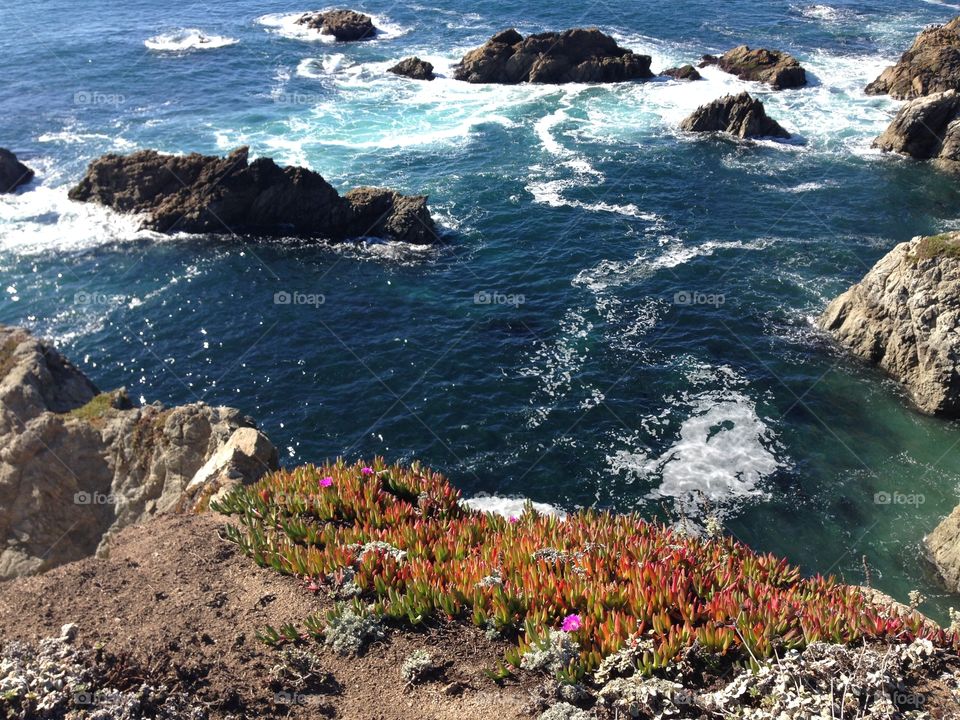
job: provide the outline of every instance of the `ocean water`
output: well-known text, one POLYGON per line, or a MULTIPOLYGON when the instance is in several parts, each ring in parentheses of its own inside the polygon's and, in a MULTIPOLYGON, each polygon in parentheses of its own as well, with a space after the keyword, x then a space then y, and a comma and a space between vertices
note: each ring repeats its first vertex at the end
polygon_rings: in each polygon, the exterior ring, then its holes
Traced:
POLYGON ((237 0, 176 6, 151 0, 117 3, 38 0, 4 8, 0 28, 6 71, 0 90, 0 140, 39 172, 33 185, 0 201, 0 322, 24 324, 55 341, 104 388, 126 386, 134 398, 173 404, 199 400, 237 406, 258 420, 289 465, 343 455, 422 461, 448 474, 478 506, 511 510, 525 497, 566 511, 587 505, 641 511, 649 517, 722 515, 727 529, 756 548, 783 554, 804 568, 861 583, 867 566, 874 585, 901 598, 915 588, 931 597, 924 609, 942 620, 951 604, 924 561, 921 540, 960 499, 960 426, 912 412, 897 385, 842 355, 814 329, 812 318, 899 241, 958 226, 958 185, 929 167, 878 154, 869 147, 899 105, 888 98, 866 97, 861 89, 902 52, 922 27, 960 13, 958 5, 908 0, 757 2, 506 3, 436 0, 413 4, 361 0, 352 6, 373 15, 383 33, 372 43, 338 44, 299 32, 290 20, 319 6, 237 0), (172 152, 225 153, 243 143, 255 154, 311 167, 343 190, 364 183, 429 194, 445 242, 428 250, 381 242, 331 248, 299 242, 183 235, 168 238, 136 230, 136 221, 65 197, 91 158, 146 147, 172 152), (631 49, 651 54, 656 71, 743 43, 789 50, 806 65, 813 81, 804 89, 775 93, 708 68, 701 83, 654 82, 601 86, 472 86, 450 80, 450 66, 467 50, 506 26, 530 32, 596 24, 631 49), (795 141, 746 143, 678 133, 678 122, 701 103, 744 88, 763 98, 769 113, 795 134, 795 141), (421 84, 384 73, 391 64, 413 53, 436 64, 440 79, 421 84), (277 304, 277 293, 298 293, 299 303, 277 304))

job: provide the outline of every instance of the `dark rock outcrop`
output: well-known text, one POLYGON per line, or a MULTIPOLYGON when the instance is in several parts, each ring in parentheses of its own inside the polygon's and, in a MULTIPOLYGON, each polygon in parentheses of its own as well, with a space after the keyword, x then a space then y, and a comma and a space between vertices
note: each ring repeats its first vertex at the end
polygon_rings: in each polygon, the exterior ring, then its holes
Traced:
POLYGON ((160 513, 203 510, 210 498, 241 483, 252 482, 279 465, 276 449, 239 410, 196 403, 168 409, 158 404, 135 408, 122 390, 104 394, 52 346, 37 340, 23 329, 0 326, 0 579, 39 572, 104 550, 112 533, 160 513))
POLYGON ((319 31, 323 34, 332 35, 339 41, 353 41, 371 39, 376 36, 376 29, 370 16, 350 10, 339 9, 325 12, 307 13, 297 20, 297 24, 303 25, 319 31))
POLYGON ((890 126, 872 144, 885 152, 896 152, 920 160, 932 160, 945 169, 957 172, 960 168, 960 125, 956 121, 960 115, 960 95, 953 89, 942 93, 916 98, 903 106, 890 126))
POLYGON ((895 65, 887 68, 880 76, 866 87, 865 92, 870 95, 888 94, 897 99, 912 99, 950 90, 960 90, 960 16, 943 25, 927 29, 919 34, 910 49, 906 51, 895 65))
POLYGON ((19 161, 14 153, 4 148, 0 148, 0 194, 12 192, 22 185, 31 181, 34 176, 34 171, 19 161))
POLYGON ((738 95, 728 95, 701 107, 682 122, 681 129, 691 132, 726 132, 742 138, 765 137, 790 138, 790 134, 775 121, 767 116, 763 103, 745 92, 738 95))
POLYGON ((701 74, 690 63, 682 66, 668 69, 663 71, 660 75, 671 77, 678 80, 694 81, 702 79, 701 74))
POLYGON ((960 233, 948 233, 931 237, 919 237, 897 246, 874 266, 860 282, 832 301, 819 320, 819 325, 856 356, 878 367, 903 384, 918 408, 925 413, 952 418, 960 417, 960 233))
POLYGON ((484 45, 466 54, 454 70, 454 78, 468 82, 512 84, 524 82, 554 84, 575 82, 582 83, 607 83, 651 78, 650 66, 651 58, 619 47, 614 39, 595 28, 533 34, 525 38, 512 28, 496 34, 484 45))
POLYGON ((242 147, 225 157, 192 154, 183 156, 164 155, 149 149, 126 155, 106 155, 91 163, 83 180, 68 193, 72 200, 97 202, 122 212, 145 214, 143 226, 160 232, 220 233, 245 233, 276 237, 290 236, 338 240, 375 236, 423 245, 438 240, 425 196, 405 196, 383 188, 359 188, 343 197, 318 174, 302 167, 281 167, 267 157, 248 162, 248 148, 242 147))
POLYGON ((764 82, 776 89, 801 87, 807 84, 806 72, 797 60, 787 53, 765 49, 752 49, 743 44, 719 57, 705 54, 699 67, 718 65, 721 70, 735 75, 742 80, 764 82))
POLYGON ((417 80, 431 80, 435 79, 434 68, 431 63, 424 61, 417 57, 409 57, 401 61, 387 70, 391 73, 417 80))

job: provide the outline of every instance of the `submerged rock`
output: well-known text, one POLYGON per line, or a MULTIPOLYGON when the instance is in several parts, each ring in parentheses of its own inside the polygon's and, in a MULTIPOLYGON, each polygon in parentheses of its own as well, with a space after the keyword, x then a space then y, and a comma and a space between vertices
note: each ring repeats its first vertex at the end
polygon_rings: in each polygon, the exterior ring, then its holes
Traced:
POLYGON ((424 61, 417 57, 411 57, 401 60, 400 62, 388 69, 388 72, 413 79, 420 80, 431 80, 435 79, 434 68, 431 63, 424 61))
POLYGON ((682 80, 693 81, 702 79, 701 74, 690 63, 682 66, 668 69, 663 71, 660 75, 671 77, 678 80, 682 80))
POLYGON ((742 138, 765 137, 790 138, 790 134, 775 121, 768 117, 762 102, 744 92, 737 95, 728 95, 701 107, 682 122, 680 129, 691 132, 726 132, 742 138))
POLYGON ((903 384, 916 405, 922 412, 945 417, 960 417, 960 232, 929 237, 919 237, 897 246, 874 266, 862 280, 833 301, 819 319, 819 325, 856 356, 881 369, 903 384))
POLYGON ((371 39, 376 36, 376 29, 370 16, 350 10, 339 9, 323 12, 307 13, 298 19, 296 23, 319 31, 323 34, 334 36, 338 41, 353 41, 371 39))
POLYGON ((735 75, 742 80, 764 82, 776 89, 801 87, 807 84, 806 72, 797 60, 787 53, 765 49, 752 49, 743 44, 719 57, 704 55, 701 67, 717 64, 721 70, 735 75))
POLYGON ((865 92, 870 95, 888 94, 897 99, 912 99, 949 90, 960 90, 960 15, 944 25, 929 28, 919 34, 910 49, 906 51, 895 65, 885 69, 881 75, 866 87, 865 92))
POLYGON ((525 38, 512 28, 496 34, 484 45, 466 54, 454 70, 455 79, 475 83, 492 83, 513 84, 525 82, 554 84, 567 83, 605 83, 652 78, 649 56, 636 54, 618 46, 614 39, 595 28, 585 29, 580 28, 559 32, 550 32, 531 35, 525 38))
POLYGON ((370 236, 421 244, 436 242, 437 237, 425 196, 403 196, 391 190, 379 188, 359 188, 342 197, 318 174, 302 167, 281 167, 267 157, 248 162, 248 148, 242 147, 225 157, 192 154, 183 156, 164 155, 149 149, 126 156, 108 154, 91 163, 83 180, 68 193, 72 200, 97 202, 121 212, 146 214, 142 226, 161 232, 222 233, 246 233, 277 237, 295 237, 341 240, 370 236))
POLYGON ((921 160, 936 160, 940 166, 953 171, 960 170, 960 126, 955 122, 960 116, 960 97, 954 89, 913 100, 902 107, 889 127, 874 141, 873 146, 888 152, 892 151, 921 160))
POLYGON ((14 153, 4 148, 0 148, 0 194, 12 192, 22 185, 26 184, 32 180, 34 176, 34 171, 19 161, 14 153))
POLYGON ((0 326, 0 579, 39 572, 105 550, 112 533, 162 512, 202 510, 212 494, 238 483, 252 482, 279 465, 276 449, 239 410, 196 403, 168 409, 158 404, 135 408, 123 390, 102 394, 84 374, 53 348, 21 329, 0 326))

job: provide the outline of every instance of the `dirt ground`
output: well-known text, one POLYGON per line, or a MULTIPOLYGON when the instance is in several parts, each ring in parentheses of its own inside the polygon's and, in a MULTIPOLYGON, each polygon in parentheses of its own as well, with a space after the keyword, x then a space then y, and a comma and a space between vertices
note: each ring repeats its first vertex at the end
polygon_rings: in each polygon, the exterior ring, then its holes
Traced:
POLYGON ((299 621, 331 603, 301 586, 296 580, 258 567, 216 534, 224 519, 211 516, 166 516, 124 531, 115 538, 109 558, 82 560, 37 576, 0 583, 0 639, 34 641, 59 634, 63 624, 76 623, 80 645, 104 644, 105 651, 131 659, 149 679, 184 691, 206 703, 212 718, 283 717, 296 719, 325 717, 370 720, 495 718, 502 720, 535 716, 539 681, 530 675, 498 686, 483 673, 501 659, 503 649, 474 628, 439 623, 422 632, 390 632, 385 640, 370 646, 362 657, 343 657, 315 642, 306 646, 321 659, 324 679, 305 688, 286 687, 271 676, 271 669, 280 663, 279 652, 255 637, 267 624, 279 628, 284 622, 299 621), (423 684, 408 686, 400 672, 405 658, 421 647, 444 666, 440 675, 423 684))

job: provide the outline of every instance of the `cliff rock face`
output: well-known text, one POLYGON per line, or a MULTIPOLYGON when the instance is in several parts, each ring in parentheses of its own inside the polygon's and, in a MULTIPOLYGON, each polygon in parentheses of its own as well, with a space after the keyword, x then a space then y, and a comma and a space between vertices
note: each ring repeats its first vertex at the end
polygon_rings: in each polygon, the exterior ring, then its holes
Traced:
POLYGON ((4 148, 0 148, 0 194, 12 192, 22 185, 28 183, 34 176, 34 171, 19 161, 14 153, 4 148))
POLYGON ((912 100, 901 108, 894 120, 882 135, 876 139, 873 145, 883 151, 900 153, 921 160, 932 160, 945 169, 953 171, 960 169, 960 126, 955 122, 960 115, 960 96, 954 89, 912 100))
POLYGON ((945 518, 925 540, 929 558, 937 568, 941 579, 949 590, 954 593, 960 593, 960 506, 957 506, 950 515, 945 518))
POLYGON ((309 13, 305 14, 297 20, 297 24, 304 25, 313 29, 319 30, 322 34, 331 35, 339 41, 353 41, 371 39, 376 35, 376 30, 370 16, 350 10, 339 9, 325 12, 309 13))
POLYGON ((454 79, 475 83, 517 84, 522 82, 555 84, 566 83, 606 83, 651 78, 651 58, 619 47, 614 39, 595 28, 585 29, 580 28, 559 32, 550 32, 532 35, 525 38, 513 28, 500 32, 484 45, 468 53, 454 69, 454 79))
POLYGON ((954 233, 913 240, 899 245, 877 263, 863 279, 833 301, 820 318, 819 324, 859 358, 882 369, 904 385, 918 408, 925 413, 948 417, 960 417, 960 234, 954 233))
POLYGON ((790 134, 775 121, 768 117, 762 102, 751 97, 747 92, 736 95, 728 95, 701 107, 682 122, 681 129, 691 132, 726 132, 742 138, 767 137, 790 138, 790 134))
POLYGON ((363 237, 379 237, 421 244, 438 241, 425 196, 403 196, 389 189, 360 187, 343 197, 318 174, 302 167, 281 167, 267 157, 248 162, 248 148, 243 146, 226 157, 204 156, 196 153, 184 156, 163 155, 150 149, 124 156, 107 154, 91 163, 83 180, 68 193, 72 200, 98 202, 121 212, 144 213, 144 227, 161 232, 222 233, 249 233, 264 236, 317 238, 341 240, 363 237))
POLYGON ((875 95, 888 94, 897 99, 912 99, 949 90, 960 90, 960 16, 946 24, 928 29, 920 33, 911 47, 894 66, 889 67, 865 89, 866 94, 875 95))
POLYGON ((105 550, 112 533, 159 513, 203 509, 211 496, 241 482, 252 482, 279 464, 276 450, 238 410, 195 403, 167 410, 158 404, 134 409, 123 391, 102 394, 81 372, 53 348, 20 329, 0 326, 0 579, 39 572, 105 550))
POLYGON ((807 85, 806 72, 797 60, 787 53, 765 49, 752 49, 744 44, 729 51, 720 57, 705 56, 700 67, 716 64, 724 71, 735 75, 742 80, 768 83, 775 89, 782 89, 800 87, 807 85))

